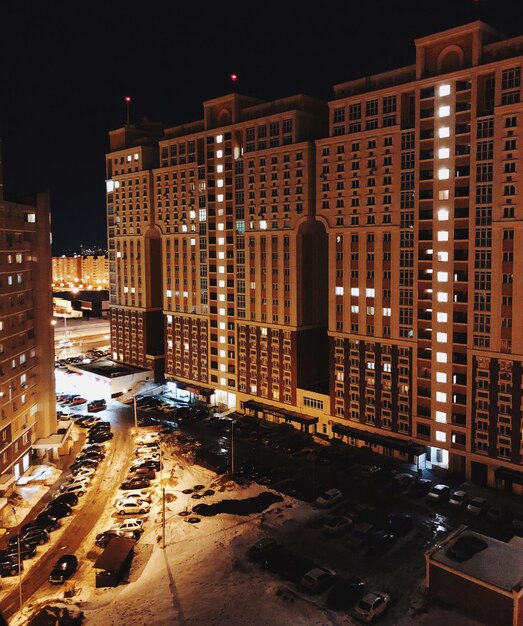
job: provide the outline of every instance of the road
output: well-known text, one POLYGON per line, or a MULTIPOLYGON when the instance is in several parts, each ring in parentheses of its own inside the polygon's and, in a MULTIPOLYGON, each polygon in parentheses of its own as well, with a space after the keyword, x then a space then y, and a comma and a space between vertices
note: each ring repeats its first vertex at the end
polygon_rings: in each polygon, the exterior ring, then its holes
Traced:
MULTIPOLYGON (((78 551, 84 539, 92 530, 108 505, 109 499, 113 497, 115 487, 126 477, 128 461, 131 451, 131 442, 132 408, 115 402, 105 411, 97 414, 111 422, 114 435, 109 452, 87 493, 82 498, 79 504, 74 510, 72 518, 57 541, 53 543, 53 533, 47 550, 45 545, 38 548, 38 561, 22 579, 22 593, 24 604, 39 590, 52 588, 48 582, 49 574, 56 560, 65 553, 74 553, 78 551)), ((16 583, 5 597, 0 600, 0 609, 5 618, 11 617, 19 608, 19 589, 16 583)), ((50 500, 57 489, 53 488, 48 492, 35 511, 31 518, 50 500)), ((83 434, 78 443, 81 445, 85 437, 83 434)))

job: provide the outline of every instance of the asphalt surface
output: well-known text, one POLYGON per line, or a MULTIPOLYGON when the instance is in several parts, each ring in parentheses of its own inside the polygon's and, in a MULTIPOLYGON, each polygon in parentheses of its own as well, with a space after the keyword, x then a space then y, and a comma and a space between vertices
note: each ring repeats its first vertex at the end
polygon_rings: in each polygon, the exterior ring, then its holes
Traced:
MULTIPOLYGON (((111 403, 109 410, 97 413, 101 418, 111 420, 114 436, 108 449, 108 454, 96 473, 95 477, 85 494, 73 510, 72 518, 68 522, 62 521, 68 524, 57 541, 53 541, 53 532, 49 543, 37 547, 37 555, 30 561, 26 561, 26 567, 37 559, 30 571, 25 573, 22 578, 22 597, 25 605, 39 590, 59 589, 48 582, 49 573, 57 559, 64 554, 73 554, 79 550, 84 539, 95 526, 114 494, 114 487, 124 479, 127 473, 127 462, 131 453, 131 426, 133 417, 132 408, 116 403, 111 403)), ((0 610, 6 619, 10 617, 20 608, 18 577, 12 577, 11 581, 16 581, 13 587, 0 601, 0 610)), ((37 505, 30 516, 21 523, 26 523, 42 510, 58 488, 57 483, 37 505)), ((86 431, 82 430, 82 435, 73 450, 73 457, 84 443, 86 431)), ((17 533, 18 528, 13 528, 6 537, 5 544, 9 537, 17 533)), ((79 569, 92 564, 80 561, 79 569)), ((66 468, 73 459, 68 460, 66 468)))

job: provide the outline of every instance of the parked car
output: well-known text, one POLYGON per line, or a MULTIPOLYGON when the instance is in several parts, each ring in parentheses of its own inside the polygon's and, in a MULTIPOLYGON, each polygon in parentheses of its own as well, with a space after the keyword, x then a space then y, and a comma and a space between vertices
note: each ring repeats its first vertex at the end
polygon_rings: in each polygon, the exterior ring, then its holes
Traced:
POLYGON ((333 570, 323 567, 315 567, 306 573, 302 578, 300 582, 300 586, 307 591, 311 593, 319 593, 325 590, 333 584, 336 574, 333 570))
POLYGON ((325 523, 323 527, 326 533, 330 535, 337 535, 346 532, 351 529, 353 525, 353 521, 350 517, 342 516, 336 516, 328 519, 325 523))
POLYGON ((487 510, 486 516, 488 520, 498 525, 501 525, 505 523, 512 522, 514 515, 512 511, 508 509, 496 507, 492 507, 487 510))
POLYGON ((66 477, 65 482, 60 485, 60 490, 64 491, 66 487, 77 485, 82 485, 87 487, 91 481, 91 476, 75 476, 71 474, 66 477))
POLYGON ((72 507, 65 502, 59 502, 55 500, 51 500, 47 505, 43 511, 48 512, 53 516, 59 519, 72 515, 72 507))
POLYGON ((367 548, 368 554, 376 556, 384 554, 396 542, 396 536, 386 530, 379 530, 371 535, 368 539, 367 544, 367 548))
MULTIPOLYGON (((36 553, 36 543, 31 543, 24 541, 20 541, 20 559, 25 560, 33 557, 36 553)), ((18 542, 15 544, 8 545, 7 552, 13 558, 18 559, 18 542)))
POLYGON ((441 503, 447 501, 450 497, 450 486, 443 484, 436 484, 430 490, 426 497, 427 502, 432 503, 441 503))
POLYGON ((150 508, 150 504, 140 500, 128 499, 118 500, 115 507, 119 515, 138 514, 144 514, 149 512, 150 508))
MULTIPOLYGON (((0 558, 0 577, 16 576, 19 572, 19 568, 18 559, 13 557, 6 555, 0 558)), ((23 571, 23 565, 24 564, 20 563, 20 571, 23 571)))
POLYGON ((146 445, 150 443, 157 443, 160 439, 159 433, 155 432, 149 432, 139 435, 136 439, 136 445, 146 445))
POLYGON ((90 459, 86 458, 86 459, 79 460, 72 463, 69 467, 70 468, 72 472, 74 472, 83 467, 90 467, 96 469, 100 463, 94 459, 90 459))
POLYGON ((374 508, 366 504, 356 502, 352 502, 344 507, 343 511, 346 516, 350 517, 355 524, 366 521, 369 522, 376 512, 374 508))
POLYGON ((39 513, 34 520, 49 532, 56 530, 61 526, 61 524, 58 518, 54 516, 54 514, 49 511, 46 511, 39 513))
POLYGON ((357 619, 368 623, 374 620, 385 611, 390 602, 390 597, 386 594, 380 591, 374 591, 366 594, 356 605, 352 615, 357 619))
POLYGON ((145 478, 149 480, 154 480, 156 477, 156 471, 152 468, 146 466, 144 467, 137 467, 131 468, 129 473, 126 479, 129 479, 137 477, 141 477, 145 478))
POLYGON ((150 480, 138 477, 135 477, 130 479, 126 480, 120 485, 120 489, 126 490, 137 489, 142 489, 150 487, 150 480))
POLYGON ((102 444, 87 444, 83 446, 82 451, 83 452, 91 452, 89 451, 101 452, 105 454, 106 450, 105 446, 102 444))
POLYGON ((448 503, 450 507, 457 508, 461 508, 465 506, 468 502, 468 496, 466 491, 460 490, 452 492, 448 503))
POLYGON ((135 491, 129 492, 125 494, 125 499, 139 499, 150 504, 152 501, 152 496, 150 492, 145 490, 139 490, 135 491))
POLYGON ((71 404, 73 406, 82 405, 80 404, 84 404, 88 401, 84 398, 79 396, 74 398, 73 397, 71 404))
POLYGON ((52 502, 61 503, 65 503, 73 507, 77 505, 79 500, 77 495, 73 493, 63 493, 59 494, 55 494, 52 502))
POLYGON ((331 609, 338 610, 345 610, 351 607, 354 603, 362 598, 366 591, 365 584, 360 580, 356 578, 342 579, 337 578, 327 595, 326 602, 331 609))
POLYGON ((109 440, 113 438, 113 433, 109 431, 99 431, 90 436, 89 434, 88 442, 91 443, 101 443, 109 440))
POLYGON ((394 475, 392 480, 393 486, 400 489, 404 489, 412 485, 414 478, 412 474, 408 473, 402 473, 398 473, 394 475))
POLYGON ((279 547, 280 547, 278 543, 273 539, 268 537, 264 537, 258 541, 249 548, 247 552, 247 556, 251 561, 258 562, 262 561, 268 554, 279 547))
POLYGON ((137 518, 131 518, 119 524, 114 525, 110 530, 129 531, 136 531, 143 532, 143 519, 137 518))
POLYGON ((413 524, 412 516, 408 514, 392 514, 387 516, 385 523, 385 530, 397 536, 403 536, 407 534, 411 531, 413 524))
POLYGON ((476 516, 480 516, 485 513, 488 508, 488 502, 485 498, 478 497, 471 499, 466 509, 469 514, 476 516))
POLYGON ((131 467, 130 466, 131 471, 137 468, 146 467, 152 468, 156 471, 160 471, 161 467, 161 463, 159 460, 149 459, 145 459, 141 458, 132 462, 131 467))
POLYGON ((78 497, 82 497, 85 493, 88 486, 84 483, 77 483, 75 484, 65 485, 61 485, 60 488, 61 492, 66 494, 73 493, 78 497))
POLYGON ((103 532, 96 535, 95 543, 98 547, 105 548, 109 543, 113 537, 119 536, 134 539, 136 542, 140 537, 141 533, 137 530, 126 530, 122 531, 118 530, 107 530, 103 532))
POLYGON ((88 404, 87 409, 90 412, 94 412, 106 409, 107 405, 105 399, 100 399, 92 401, 88 404))
POLYGON ((75 555, 65 554, 60 557, 56 562, 49 576, 49 582, 55 584, 61 584, 66 580, 71 577, 78 567, 78 560, 75 555))
POLYGON ((382 470, 381 466, 375 465, 367 465, 362 467, 360 471, 360 477, 365 478, 370 478, 375 476, 380 473, 382 470))
POLYGON ((415 481, 408 490, 407 495, 414 498, 418 498, 428 494, 432 486, 432 482, 428 479, 419 478, 415 481))
POLYGON ((148 456, 161 453, 160 452, 160 447, 157 445, 151 446, 153 445, 147 445, 143 445, 138 447, 135 451, 135 456, 148 456))
POLYGON ((354 528, 348 536, 347 545, 354 548, 358 548, 364 545, 368 540, 372 534, 374 532, 375 528, 372 524, 364 522, 355 525, 354 528))
MULTIPOLYGON (((49 540, 49 534, 43 527, 35 524, 29 527, 22 527, 20 533, 20 541, 41 545, 46 544, 49 540)), ((8 546, 18 543, 18 534, 9 538, 8 546)))
POLYGON ((76 478, 87 478, 91 479, 93 478, 97 468, 89 465, 83 465, 71 471, 71 474, 76 478))
POLYGON ((513 528, 518 531, 522 531, 523 529, 523 513, 517 512, 514 516, 512 523, 513 528))
POLYGON ((329 508, 333 506, 342 500, 343 496, 342 492, 338 489, 329 489, 316 498, 315 502, 316 506, 323 508, 329 508))
POLYGON ((488 546, 487 542, 473 535, 469 535, 458 537, 458 538, 453 545, 446 550, 445 554, 454 561, 461 562, 465 561, 471 558, 477 553, 487 548, 488 546))

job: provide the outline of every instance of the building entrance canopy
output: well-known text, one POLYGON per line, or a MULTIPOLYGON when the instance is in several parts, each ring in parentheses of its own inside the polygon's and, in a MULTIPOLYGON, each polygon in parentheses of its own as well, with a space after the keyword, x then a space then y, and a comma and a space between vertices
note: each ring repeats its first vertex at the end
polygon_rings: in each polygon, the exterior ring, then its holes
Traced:
POLYGON ((377 445, 396 450, 415 457, 419 457, 426 454, 427 450, 425 446, 420 445, 407 441, 385 436, 370 432, 365 431, 340 424, 333 424, 332 429, 333 433, 359 440, 375 445, 377 445))

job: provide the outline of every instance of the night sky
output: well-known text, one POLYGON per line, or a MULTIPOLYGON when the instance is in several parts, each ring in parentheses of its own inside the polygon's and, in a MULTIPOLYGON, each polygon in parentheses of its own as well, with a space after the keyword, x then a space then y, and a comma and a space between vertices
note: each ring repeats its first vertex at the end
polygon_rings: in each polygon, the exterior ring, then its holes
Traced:
POLYGON ((87 245, 106 245, 104 181, 108 131, 125 124, 125 95, 132 96, 131 122, 139 122, 142 117, 172 125, 203 118, 202 101, 235 91, 267 100, 302 93, 327 99, 333 96, 332 85, 415 62, 413 39, 482 18, 507 36, 523 35, 523 0, 363 0, 324 0, 305 7, 305 1, 200 3, 111 1, 3 0, 0 6, 0 118, 6 199, 46 190, 51 192, 54 250, 55 255, 87 245), (228 81, 231 71, 240 75, 236 85, 228 81))

